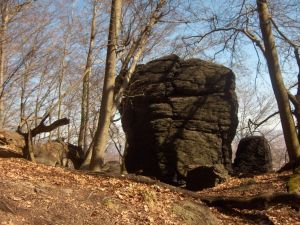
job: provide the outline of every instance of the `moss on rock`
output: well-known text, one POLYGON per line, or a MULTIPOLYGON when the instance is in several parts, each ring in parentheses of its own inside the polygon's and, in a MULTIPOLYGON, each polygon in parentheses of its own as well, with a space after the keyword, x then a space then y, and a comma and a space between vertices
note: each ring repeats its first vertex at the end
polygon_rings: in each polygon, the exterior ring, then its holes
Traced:
POLYGON ((194 202, 187 201, 182 202, 178 203, 173 203, 172 211, 178 216, 183 219, 183 220, 186 224, 193 225, 215 225, 220 224, 220 222, 209 209, 209 208, 203 205, 192 203, 194 202))

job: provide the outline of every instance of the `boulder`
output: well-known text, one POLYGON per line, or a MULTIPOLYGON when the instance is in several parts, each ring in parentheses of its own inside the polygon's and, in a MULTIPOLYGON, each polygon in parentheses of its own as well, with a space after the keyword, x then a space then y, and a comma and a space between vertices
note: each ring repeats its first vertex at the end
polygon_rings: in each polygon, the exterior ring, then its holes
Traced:
POLYGON ((130 82, 121 106, 122 123, 127 139, 127 146, 125 152, 125 166, 129 173, 141 172, 145 176, 155 177, 167 183, 181 183, 186 180, 188 172, 202 166, 212 166, 216 164, 222 164, 230 172, 232 168, 231 157, 232 156, 231 143, 234 136, 238 122, 237 115, 238 104, 235 92, 235 76, 231 70, 223 66, 197 59, 181 60, 177 55, 171 55, 150 62, 144 65, 139 65, 130 82))
MULTIPOLYGON (((80 147, 64 142, 60 140, 50 141, 47 142, 34 144, 33 148, 35 157, 37 163, 40 163, 53 166, 61 166, 78 169, 83 161, 84 157, 84 153, 80 147)), ((25 146, 25 141, 23 136, 16 132, 12 131, 4 130, 0 130, 0 157, 8 158, 13 157, 23 158, 23 153, 25 146)))
POLYGON ((112 174, 121 174, 121 165, 119 161, 109 161, 107 162, 103 165, 103 166, 101 171, 104 172, 112 174))
POLYGON ((233 167, 236 174, 250 174, 248 175, 261 174, 266 173, 272 171, 272 160, 270 146, 267 140, 262 136, 250 136, 242 139, 239 143, 236 154, 236 157, 234 161, 233 167))
POLYGON ((83 161, 83 155, 81 154, 82 150, 77 146, 58 140, 54 140, 56 141, 50 141, 43 143, 39 143, 35 145, 34 146, 34 152, 35 158, 37 163, 41 163, 46 165, 55 166, 60 166, 67 167, 73 169, 79 169, 79 168, 83 161))

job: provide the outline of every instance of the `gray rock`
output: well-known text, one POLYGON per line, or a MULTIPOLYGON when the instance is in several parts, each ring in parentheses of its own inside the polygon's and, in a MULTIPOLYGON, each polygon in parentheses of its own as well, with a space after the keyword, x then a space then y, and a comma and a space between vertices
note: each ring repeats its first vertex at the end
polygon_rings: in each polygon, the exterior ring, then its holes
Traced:
POLYGON ((113 174, 120 174, 121 172, 121 164, 117 161, 109 161, 107 162, 103 165, 103 166, 101 171, 104 172, 110 173, 113 174))
POLYGON ((125 157, 126 170, 131 173, 142 171, 142 175, 152 176, 169 183, 180 183, 185 180, 188 172, 198 167, 219 164, 224 165, 227 170, 231 171, 232 167, 231 162, 231 143, 237 127, 237 112, 238 106, 235 91, 235 77, 232 71, 226 67, 198 59, 182 60, 177 55, 170 55, 139 66, 133 76, 126 93, 127 97, 123 100, 121 108, 122 124, 127 137, 127 145, 125 157))
POLYGON ((58 140, 54 141, 49 141, 44 143, 40 143, 36 144, 33 146, 34 150, 35 159, 37 163, 39 163, 52 166, 59 166, 66 167, 72 169, 79 169, 80 166, 83 161, 82 152, 81 148, 77 146, 58 140))
POLYGON ((239 143, 233 167, 236 174, 261 174, 266 173, 272 171, 272 160, 270 146, 268 142, 264 137, 260 136, 251 136, 242 139, 239 143))
POLYGON ((194 202, 189 201, 185 201, 183 202, 179 202, 173 203, 172 211, 183 220, 186 224, 191 225, 216 225, 220 224, 220 222, 207 206, 199 204, 195 204, 194 202))

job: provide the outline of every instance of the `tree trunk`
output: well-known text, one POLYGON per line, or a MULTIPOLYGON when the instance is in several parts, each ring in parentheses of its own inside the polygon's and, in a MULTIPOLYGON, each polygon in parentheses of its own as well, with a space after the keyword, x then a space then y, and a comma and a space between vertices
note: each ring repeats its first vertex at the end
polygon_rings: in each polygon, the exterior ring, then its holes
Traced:
POLYGON ((29 69, 26 63, 25 64, 25 69, 24 73, 22 77, 21 93, 20 106, 20 123, 22 122, 22 118, 26 117, 25 116, 25 103, 26 105, 25 100, 26 91, 28 80, 28 69, 29 69))
POLYGON ((121 79, 121 84, 117 89, 116 87, 115 91, 113 110, 112 109, 113 115, 114 115, 118 109, 120 104, 122 100, 123 95, 136 68, 137 64, 141 57, 144 52, 147 42, 151 34, 153 28, 158 21, 161 17, 162 16, 161 11, 161 10, 164 6, 166 4, 166 0, 160 0, 157 4, 156 8, 155 9, 151 14, 150 19, 146 25, 142 28, 138 38, 137 40, 130 50, 123 63, 122 66, 119 76, 121 79), (129 67, 129 65, 130 61, 131 63, 129 67))
POLYGON ((300 155, 300 147, 294 120, 292 112, 290 107, 288 93, 286 88, 285 88, 281 72, 278 55, 273 34, 272 33, 271 18, 266 0, 257 0, 257 4, 260 22, 260 26, 265 47, 265 54, 270 77, 273 89, 277 102, 284 136, 290 161, 295 161, 300 155))
POLYGON ((122 5, 122 0, 112 0, 111 13, 108 41, 106 63, 103 91, 101 104, 99 118, 98 126, 96 131, 90 167, 89 166, 90 170, 95 171, 100 171, 104 160, 104 155, 106 147, 111 119, 112 109, 113 105, 114 91, 115 82, 116 66, 117 56, 116 52, 118 32, 120 24, 121 13, 122 5))
MULTIPOLYGON (((61 74, 59 75, 58 92, 58 106, 57 119, 59 119, 61 118, 62 110, 62 99, 63 101, 62 94, 62 84, 64 79, 65 69, 65 63, 66 49, 67 41, 65 41, 65 47, 64 45, 63 55, 61 63, 61 74)), ((57 131, 57 137, 59 140, 60 136, 60 128, 58 128, 57 131)))
POLYGON ((89 47, 87 58, 86 67, 84 72, 83 85, 82 93, 81 112, 81 121, 78 140, 78 146, 81 147, 86 153, 87 147, 87 138, 88 128, 87 130, 88 125, 89 103, 89 81, 91 73, 92 67, 93 50, 94 46, 94 41, 96 33, 96 1, 94 1, 93 4, 93 12, 91 24, 91 29, 89 47))
MULTIPOLYGON (((4 48, 5 44, 5 37, 7 28, 8 16, 8 4, 5 0, 4 2, 0 3, 1 17, 0 37, 0 85, 1 89, 3 89, 4 81, 4 71, 5 55, 4 48)), ((3 127, 4 117, 4 107, 3 96, 1 96, 0 99, 0 129, 4 128, 3 127)))

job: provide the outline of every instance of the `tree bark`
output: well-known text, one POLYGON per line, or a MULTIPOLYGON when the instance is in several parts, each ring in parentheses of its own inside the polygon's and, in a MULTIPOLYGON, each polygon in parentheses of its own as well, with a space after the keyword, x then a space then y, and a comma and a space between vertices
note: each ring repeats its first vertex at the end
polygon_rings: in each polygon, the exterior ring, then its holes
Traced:
POLYGON ((87 58, 86 67, 84 73, 82 94, 81 111, 81 121, 78 140, 78 146, 82 148, 85 152, 87 149, 87 134, 88 128, 87 130, 88 124, 89 102, 89 82, 92 69, 92 59, 93 55, 94 41, 96 33, 96 1, 94 1, 93 4, 93 12, 91 24, 91 29, 89 47, 87 58))
POLYGON ((26 117, 25 116, 25 104, 26 98, 25 98, 27 86, 28 80, 28 67, 26 63, 23 65, 25 65, 25 69, 24 73, 22 77, 21 93, 20 104, 20 122, 22 122, 22 118, 26 117))
MULTIPOLYGON (((8 16, 8 2, 6 1, 2 1, 4 2, 0 3, 1 17, 0 37, 0 85, 1 89, 3 89, 4 81, 4 70, 5 56, 4 45, 5 47, 4 41, 5 43, 5 37, 7 28, 8 16)), ((4 117, 4 107, 3 96, 1 96, 0 99, 0 129, 4 128, 3 127, 4 117)))
POLYGON ((120 25, 120 21, 122 4, 122 0, 112 0, 111 13, 108 41, 106 63, 103 91, 101 104, 99 118, 98 126, 95 135, 94 144, 90 166, 90 170, 95 171, 100 171, 103 163, 104 157, 108 136, 109 128, 111 120, 114 93, 115 79, 117 58, 117 54, 116 50, 117 44, 118 30, 120 25))
POLYGON ((265 54, 270 77, 273 89, 275 95, 279 110, 283 132, 290 161, 295 161, 300 155, 300 147, 294 120, 293 117, 289 102, 288 92, 284 85, 280 67, 278 55, 273 34, 272 33, 271 18, 266 0, 257 0, 257 4, 260 23, 260 27, 265 47, 265 54))
MULTIPOLYGON (((60 119, 62 114, 62 103, 63 99, 62 94, 62 84, 64 79, 65 73, 65 59, 67 51, 67 37, 64 44, 63 57, 62 55, 61 68, 61 72, 58 79, 58 107, 57 118, 60 119)), ((58 126, 57 133, 57 137, 59 140, 60 136, 60 129, 58 126)))

